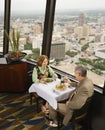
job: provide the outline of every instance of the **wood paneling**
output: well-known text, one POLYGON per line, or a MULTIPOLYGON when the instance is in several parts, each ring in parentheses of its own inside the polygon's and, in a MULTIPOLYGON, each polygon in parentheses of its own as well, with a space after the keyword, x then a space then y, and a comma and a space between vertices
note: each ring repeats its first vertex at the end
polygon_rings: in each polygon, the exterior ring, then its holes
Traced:
POLYGON ((24 62, 23 64, 23 62, 21 63, 12 64, 0 65, 0 92, 18 92, 27 90, 27 63, 24 62))

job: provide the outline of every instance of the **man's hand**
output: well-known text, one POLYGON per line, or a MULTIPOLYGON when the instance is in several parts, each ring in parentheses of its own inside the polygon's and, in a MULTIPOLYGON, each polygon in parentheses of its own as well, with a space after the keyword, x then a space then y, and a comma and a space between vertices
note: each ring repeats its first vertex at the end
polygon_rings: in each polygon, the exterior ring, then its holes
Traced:
POLYGON ((71 82, 68 77, 65 77, 63 78, 64 82, 65 82, 69 84, 71 83, 71 82))
POLYGON ((69 104, 69 101, 66 102, 66 108, 69 104))

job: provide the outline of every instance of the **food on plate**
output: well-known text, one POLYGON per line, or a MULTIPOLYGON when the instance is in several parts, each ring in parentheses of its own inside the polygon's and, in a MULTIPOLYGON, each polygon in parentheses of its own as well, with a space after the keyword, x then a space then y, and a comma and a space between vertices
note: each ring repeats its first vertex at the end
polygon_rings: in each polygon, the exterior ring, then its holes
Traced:
POLYGON ((63 83, 59 83, 61 84, 56 85, 56 89, 59 90, 65 90, 67 88, 65 84, 63 83))
POLYGON ((49 82, 53 82, 53 79, 51 78, 44 78, 44 81, 48 83, 49 82))

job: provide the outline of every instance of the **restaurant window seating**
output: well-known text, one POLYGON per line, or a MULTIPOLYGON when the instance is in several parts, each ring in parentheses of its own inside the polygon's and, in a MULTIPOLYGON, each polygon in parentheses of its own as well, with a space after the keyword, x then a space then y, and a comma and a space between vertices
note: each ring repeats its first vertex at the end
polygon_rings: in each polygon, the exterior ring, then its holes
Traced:
MULTIPOLYGON (((89 115, 90 117, 89 112, 92 99, 92 97, 89 97, 83 107, 79 109, 74 110, 72 118, 70 121, 71 125, 72 125, 72 129, 75 130, 76 130, 76 128, 77 124, 82 122, 83 123, 84 121, 86 128, 86 130, 90 130, 90 126, 89 115)), ((58 129, 62 126, 62 122, 64 115, 64 113, 60 113, 58 110, 57 115, 58 125, 58 129)))

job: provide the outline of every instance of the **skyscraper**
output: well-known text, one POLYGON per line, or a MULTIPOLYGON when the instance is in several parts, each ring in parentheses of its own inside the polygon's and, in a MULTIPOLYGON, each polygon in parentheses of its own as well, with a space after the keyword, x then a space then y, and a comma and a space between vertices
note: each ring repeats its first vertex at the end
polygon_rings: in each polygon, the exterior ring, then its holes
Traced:
POLYGON ((34 30, 35 34, 41 34, 43 31, 42 23, 41 22, 37 22, 35 25, 34 30))
POLYGON ((86 22, 85 16, 84 13, 80 13, 78 20, 78 26, 83 26, 86 22))

